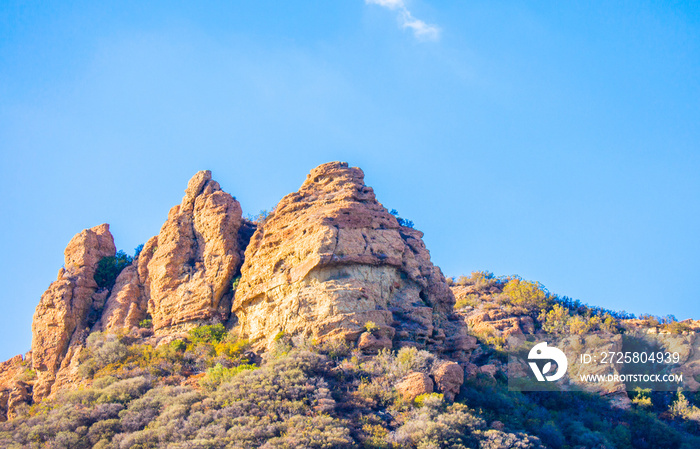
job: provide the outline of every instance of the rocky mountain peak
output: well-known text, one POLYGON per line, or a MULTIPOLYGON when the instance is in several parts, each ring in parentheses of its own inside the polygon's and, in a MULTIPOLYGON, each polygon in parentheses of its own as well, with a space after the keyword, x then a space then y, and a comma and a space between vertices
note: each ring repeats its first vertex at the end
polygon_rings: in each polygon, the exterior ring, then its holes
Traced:
POLYGON ((101 258, 115 254, 116 250, 113 238, 110 232, 108 224, 103 224, 84 230, 73 237, 67 246, 64 252, 64 264, 66 271, 74 273, 81 269, 91 270, 93 274, 95 269, 101 258))

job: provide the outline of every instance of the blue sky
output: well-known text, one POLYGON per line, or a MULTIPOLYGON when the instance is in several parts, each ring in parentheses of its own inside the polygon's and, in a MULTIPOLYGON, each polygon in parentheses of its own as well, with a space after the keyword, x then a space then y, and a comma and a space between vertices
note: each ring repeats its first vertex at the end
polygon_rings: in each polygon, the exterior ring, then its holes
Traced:
POLYGON ((700 318, 700 297, 696 286, 700 269, 700 9, 689 2, 552 2, 363 0, 262 2, 0 2, 0 241, 5 255, 0 260, 0 360, 29 350, 33 309, 63 263, 63 249, 75 232, 105 222, 111 224, 117 247, 129 251, 159 231, 170 207, 179 202, 191 174, 209 168, 225 190, 236 196, 247 214, 270 208, 284 195, 297 189, 311 168, 326 161, 343 160, 363 169, 380 202, 409 219, 423 232, 434 261, 449 276, 484 270, 540 281, 553 292, 600 306, 634 312, 700 318))

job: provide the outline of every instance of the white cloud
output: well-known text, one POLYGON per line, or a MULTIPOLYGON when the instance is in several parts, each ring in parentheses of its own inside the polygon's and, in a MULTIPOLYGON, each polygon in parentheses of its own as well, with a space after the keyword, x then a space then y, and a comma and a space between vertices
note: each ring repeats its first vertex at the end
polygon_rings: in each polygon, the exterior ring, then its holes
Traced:
POLYGON ((425 22, 419 19, 415 18, 405 4, 404 0, 365 0, 365 4, 375 4, 391 10, 398 10, 398 19, 402 28, 407 28, 411 30, 416 38, 420 40, 426 40, 435 41, 439 39, 440 35, 440 28, 434 25, 425 22))
POLYGON ((366 4, 375 4, 391 9, 396 9, 400 8, 405 9, 405 4, 403 0, 366 0, 366 4))

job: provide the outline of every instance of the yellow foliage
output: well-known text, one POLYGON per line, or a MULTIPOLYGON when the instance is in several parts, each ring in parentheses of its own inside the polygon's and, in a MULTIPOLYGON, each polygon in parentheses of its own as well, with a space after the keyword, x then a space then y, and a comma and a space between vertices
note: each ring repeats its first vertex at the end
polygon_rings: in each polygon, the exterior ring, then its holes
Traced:
POLYGON ((507 297, 510 304, 516 306, 522 306, 529 310, 545 309, 549 304, 549 300, 548 295, 543 286, 538 282, 534 282, 526 281, 516 277, 509 280, 504 287, 503 292, 507 297))

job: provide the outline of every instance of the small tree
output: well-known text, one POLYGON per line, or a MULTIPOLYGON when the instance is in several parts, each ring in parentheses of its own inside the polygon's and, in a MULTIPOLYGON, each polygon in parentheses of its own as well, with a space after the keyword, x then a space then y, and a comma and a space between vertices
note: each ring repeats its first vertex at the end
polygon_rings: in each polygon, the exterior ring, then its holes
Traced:
POLYGON ((222 341, 225 337, 227 332, 223 324, 219 323, 212 325, 203 325, 190 330, 189 336, 193 343, 201 342, 210 343, 217 343, 222 341))

